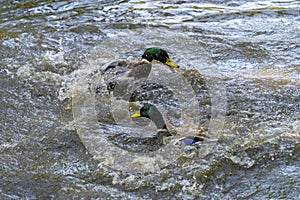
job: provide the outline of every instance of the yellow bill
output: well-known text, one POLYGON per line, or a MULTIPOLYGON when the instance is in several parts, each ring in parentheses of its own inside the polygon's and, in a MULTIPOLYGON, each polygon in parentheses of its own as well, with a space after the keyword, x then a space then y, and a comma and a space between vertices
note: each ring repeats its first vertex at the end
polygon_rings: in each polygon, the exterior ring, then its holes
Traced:
POLYGON ((137 118, 142 116, 141 115, 139 111, 134 114, 130 116, 133 118, 137 118))
POLYGON ((171 67, 175 68, 179 68, 179 65, 171 60, 169 57, 168 59, 167 59, 165 64, 171 67))

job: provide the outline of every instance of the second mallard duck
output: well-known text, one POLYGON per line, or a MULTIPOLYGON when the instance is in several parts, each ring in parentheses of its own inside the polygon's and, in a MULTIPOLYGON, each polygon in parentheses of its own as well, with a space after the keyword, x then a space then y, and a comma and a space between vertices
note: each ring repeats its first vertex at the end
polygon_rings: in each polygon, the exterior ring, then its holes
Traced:
MULTIPOLYGON (((154 105, 150 104, 145 104, 144 106, 139 109, 141 110, 137 112, 130 117, 135 118, 143 117, 147 118, 153 121, 153 122, 156 126, 159 129, 163 129, 166 131, 168 131, 167 127, 160 112, 159 111, 154 105)), ((207 136, 201 133, 198 134, 194 136, 188 136, 180 139, 179 142, 183 143, 187 145, 190 145, 203 140, 208 137, 207 136)), ((172 136, 172 135, 169 131, 169 134, 166 136, 172 136)))

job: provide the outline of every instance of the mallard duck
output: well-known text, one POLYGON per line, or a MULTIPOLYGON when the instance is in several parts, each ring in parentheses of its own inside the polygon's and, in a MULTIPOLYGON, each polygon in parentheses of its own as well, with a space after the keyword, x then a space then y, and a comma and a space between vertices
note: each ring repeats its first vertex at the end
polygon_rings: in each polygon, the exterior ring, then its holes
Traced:
MULTIPOLYGON (((149 119, 152 120, 158 129, 162 129, 170 133, 164 136, 172 136, 172 135, 168 130, 168 129, 165 123, 161 114, 157 108, 154 105, 150 104, 145 104, 144 106, 140 108, 140 110, 132 115, 130 116, 133 118, 135 118, 144 117, 149 119)), ((203 140, 208 137, 207 136, 201 133, 198 134, 194 136, 188 136, 180 139, 179 142, 183 143, 187 145, 190 145, 203 140)))
POLYGON ((126 60, 128 61, 119 61, 111 63, 104 69, 104 72, 109 70, 118 66, 133 66, 130 68, 134 68, 139 66, 145 64, 145 61, 150 62, 155 61, 153 60, 158 61, 172 68, 179 68, 179 65, 171 60, 167 52, 164 50, 160 48, 156 47, 150 47, 152 48, 147 48, 144 52, 142 56, 142 60, 134 61, 126 60))
POLYGON ((152 67, 151 62, 158 61, 167 66, 174 72, 174 68, 179 68, 179 65, 172 61, 166 51, 160 48, 156 47, 152 47, 146 49, 143 54, 141 60, 127 60, 115 61, 109 64, 102 72, 103 77, 107 82, 107 89, 110 94, 113 90, 116 95, 125 97, 124 90, 126 94, 129 91, 125 91, 124 88, 127 88, 128 85, 134 85, 134 82, 131 80, 140 80, 148 77, 151 71, 152 67), (119 85, 119 88, 116 88, 116 85, 119 85))

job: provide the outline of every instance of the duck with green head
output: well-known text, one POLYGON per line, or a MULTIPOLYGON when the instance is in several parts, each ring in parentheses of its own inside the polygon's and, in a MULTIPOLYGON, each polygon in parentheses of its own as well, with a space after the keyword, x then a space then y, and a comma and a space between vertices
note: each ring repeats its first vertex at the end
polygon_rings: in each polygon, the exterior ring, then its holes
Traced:
POLYGON ((139 66, 142 66, 146 63, 143 60, 146 60, 147 62, 151 62, 155 60, 160 62, 172 68, 179 68, 179 65, 176 63, 172 61, 167 52, 163 49, 156 47, 150 47, 152 48, 147 48, 144 52, 142 56, 142 60, 134 61, 126 60, 128 61, 119 61, 111 63, 104 71, 104 72, 110 69, 114 68, 118 66, 132 66, 135 68, 139 68, 139 66))
MULTIPOLYGON (((139 80, 148 77, 151 71, 152 67, 151 62, 155 60, 160 62, 169 67, 173 70, 173 68, 179 68, 179 65, 172 61, 166 51, 160 48, 156 47, 152 47, 146 49, 143 54, 141 60, 130 60, 116 61, 109 64, 102 72, 103 78, 108 80, 107 86, 107 90, 111 93, 112 91, 116 91, 115 94, 122 95, 123 93, 123 88, 126 87, 125 79, 122 79, 123 83, 119 81, 120 76, 125 77, 129 77, 129 81, 130 79, 139 80), (116 85, 119 85, 119 91, 116 85)), ((134 84, 133 80, 128 82, 127 84, 134 84)))
MULTIPOLYGON (((163 129, 167 131, 168 131, 167 127, 160 112, 159 111, 154 105, 150 104, 145 104, 144 106, 140 108, 141 109, 130 117, 135 118, 143 117, 147 118, 153 121, 153 122, 156 126, 159 129, 163 129)), ((205 136, 206 138, 207 136, 203 134, 199 134, 198 136, 193 136, 195 137, 190 136, 180 139, 180 141, 178 141, 187 145, 190 145, 200 141, 203 141, 205 136)), ((170 133, 166 136, 172 136, 172 134, 170 133)))

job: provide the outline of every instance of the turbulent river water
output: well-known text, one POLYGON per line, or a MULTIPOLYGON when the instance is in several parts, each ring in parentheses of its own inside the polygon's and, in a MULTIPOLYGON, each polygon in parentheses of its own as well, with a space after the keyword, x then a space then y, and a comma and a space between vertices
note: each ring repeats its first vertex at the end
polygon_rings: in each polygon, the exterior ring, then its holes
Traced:
POLYGON ((1 93, 0 166, 0 199, 299 199, 300 191, 300 2, 291 0, 257 1, 160 1, 153 0, 137 1, 45 1, 12 1, 0 0, 0 89, 1 93), (122 86, 133 80, 118 75, 118 84, 113 94, 107 91, 107 75, 100 71, 116 60, 140 59, 145 47, 158 46, 168 51, 171 58, 181 65, 179 69, 172 70, 154 63, 146 83, 134 89, 122 86), (179 124, 182 132, 188 132, 195 126, 206 127, 209 138, 204 142, 189 146, 179 145, 153 146, 151 138, 158 130, 147 120, 132 120, 129 116, 145 102, 156 104, 166 120, 179 124), (129 100, 126 93, 132 93, 129 100))

